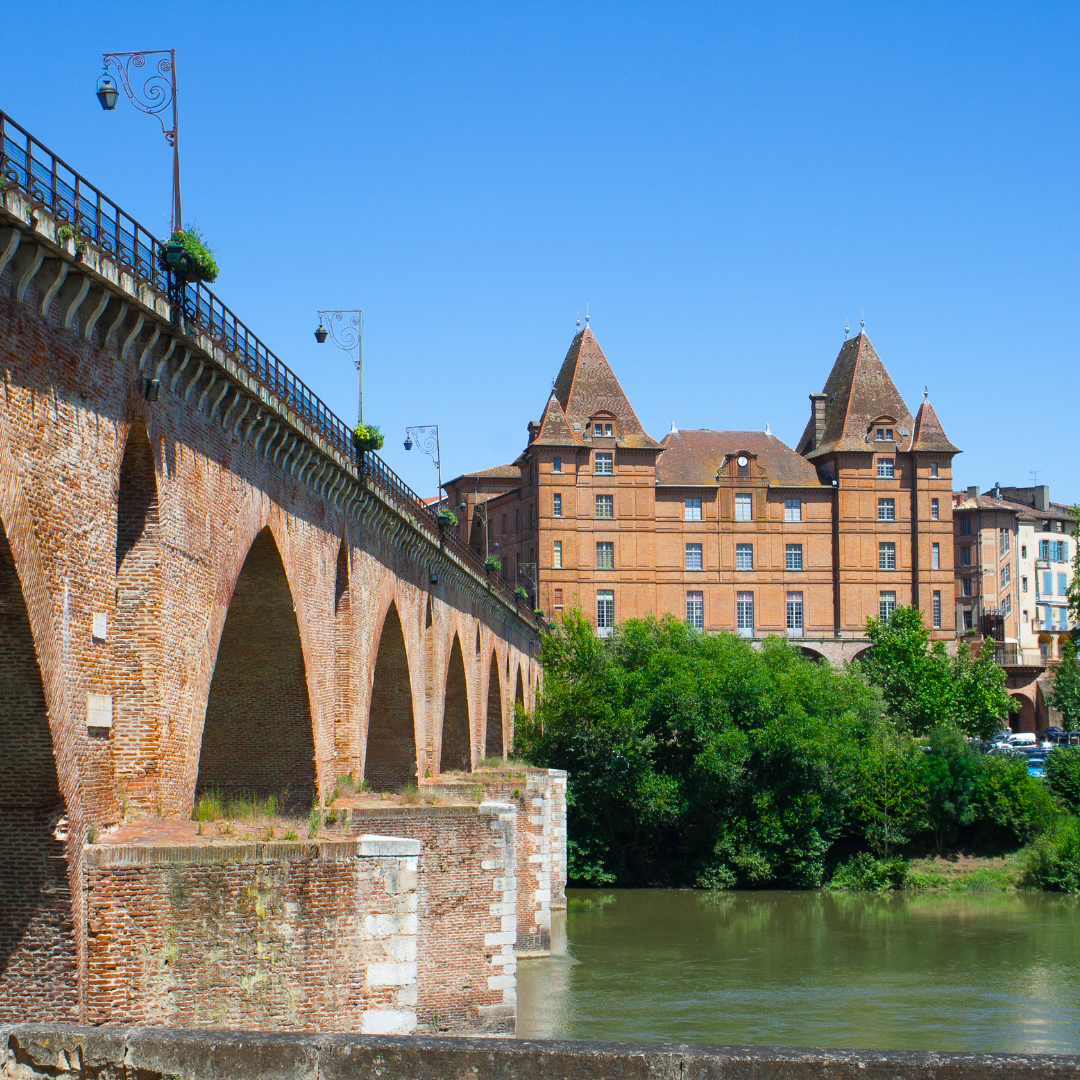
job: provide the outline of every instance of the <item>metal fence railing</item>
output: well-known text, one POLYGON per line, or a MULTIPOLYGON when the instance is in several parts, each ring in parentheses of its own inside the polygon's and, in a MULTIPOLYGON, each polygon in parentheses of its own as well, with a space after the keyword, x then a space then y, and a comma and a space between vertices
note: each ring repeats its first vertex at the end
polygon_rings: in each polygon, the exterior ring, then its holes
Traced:
MULTIPOLYGON (((340 419, 202 282, 179 284, 157 259, 162 242, 8 116, 0 110, 0 174, 6 187, 17 186, 34 207, 46 209, 55 219, 71 225, 77 242, 93 245, 141 283, 147 283, 169 297, 189 336, 205 335, 355 466, 360 477, 369 481, 402 510, 439 536, 440 541, 480 576, 487 577, 481 557, 450 530, 439 530, 435 509, 425 503, 372 451, 359 451, 352 439, 351 427, 340 419)), ((519 603, 507 584, 496 578, 489 578, 494 588, 515 608, 519 603)))

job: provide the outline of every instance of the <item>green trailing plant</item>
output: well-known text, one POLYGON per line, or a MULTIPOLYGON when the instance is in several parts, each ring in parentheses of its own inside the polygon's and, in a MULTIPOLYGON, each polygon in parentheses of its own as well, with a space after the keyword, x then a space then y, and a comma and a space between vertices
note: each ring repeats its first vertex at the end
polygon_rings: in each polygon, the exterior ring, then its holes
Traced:
POLYGON ((485 558, 484 566, 485 570, 488 574, 498 574, 502 568, 502 563, 495 555, 490 555, 485 558))
POLYGON ((66 242, 75 238, 75 230, 73 225, 69 223, 65 223, 58 227, 56 233, 56 237, 59 242, 66 242))
POLYGON ((385 437, 377 425, 371 425, 357 424, 352 433, 354 443, 361 451, 376 451, 382 448, 385 441, 385 437))
POLYGON ((209 283, 215 281, 219 271, 218 265, 211 250, 206 244, 200 231, 190 226, 186 229, 175 229, 165 244, 159 247, 158 256, 159 265, 163 270, 170 271, 187 280, 203 281, 209 283), (177 261, 170 261, 170 255, 176 255, 177 261))
POLYGON ((444 508, 439 510, 437 517, 437 521, 440 528, 452 528, 457 526, 458 520, 455 513, 450 508, 444 508))
POLYGON ((523 602, 528 599, 528 593, 524 586, 518 586, 515 590, 514 595, 518 600, 523 602))

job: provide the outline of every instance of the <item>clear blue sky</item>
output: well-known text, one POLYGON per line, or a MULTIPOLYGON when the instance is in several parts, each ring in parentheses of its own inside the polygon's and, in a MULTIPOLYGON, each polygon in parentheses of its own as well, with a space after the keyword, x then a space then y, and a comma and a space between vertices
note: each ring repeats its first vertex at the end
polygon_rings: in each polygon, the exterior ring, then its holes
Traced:
POLYGON ((423 495, 436 489, 430 461, 400 446, 405 424, 440 423, 445 475, 514 459, 542 405, 587 301, 597 336, 650 434, 660 438, 669 427, 764 428, 794 444, 844 336, 861 319, 913 412, 925 382, 950 438, 961 447, 954 486, 1029 483, 1033 468, 1057 500, 1080 500, 1078 453, 1078 165, 1080 6, 1073 4, 402 4, 189 3, 142 5, 96 2, 30 5, 27 26, 53 29, 0 68, 0 105, 148 227, 167 231, 170 157, 159 129, 125 102, 105 115, 93 95, 102 50, 177 48, 184 211, 216 249, 222 271, 214 290, 346 420, 355 417, 355 378, 345 356, 313 341, 316 308, 361 306, 365 312, 365 417, 388 433, 384 457, 423 495))

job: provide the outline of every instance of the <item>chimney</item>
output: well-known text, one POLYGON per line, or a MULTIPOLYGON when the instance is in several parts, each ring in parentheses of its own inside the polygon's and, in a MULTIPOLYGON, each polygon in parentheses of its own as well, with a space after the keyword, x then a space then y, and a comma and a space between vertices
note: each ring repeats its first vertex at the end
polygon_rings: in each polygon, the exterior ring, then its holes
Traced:
POLYGON ((994 498, 998 500, 1002 499, 1000 482, 996 482, 994 489, 994 498))
POLYGON ((1050 502, 1048 485, 1036 485, 1033 489, 1034 507, 1039 510, 1048 511, 1050 502))
POLYGON ((979 490, 978 486, 969 486, 967 489, 967 498, 972 499, 976 499, 979 495, 979 490))
POLYGON ((822 442, 825 430, 825 409, 828 398, 824 393, 809 395, 812 407, 813 433, 812 449, 818 448, 822 442))

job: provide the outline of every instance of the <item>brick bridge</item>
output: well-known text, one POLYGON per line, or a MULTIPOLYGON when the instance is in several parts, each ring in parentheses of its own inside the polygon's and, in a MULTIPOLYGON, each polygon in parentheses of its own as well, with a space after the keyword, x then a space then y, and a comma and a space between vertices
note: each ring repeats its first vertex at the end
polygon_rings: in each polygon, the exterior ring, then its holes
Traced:
POLYGON ((88 836, 126 819, 189 819, 198 790, 281 793, 311 804, 313 790, 325 796, 342 774, 368 778, 375 790, 392 789, 506 753, 512 741, 515 701, 530 707, 537 678, 535 621, 466 549, 442 534, 432 513, 373 453, 358 454, 346 429, 205 286, 177 286, 157 264, 152 236, 0 113, 0 646, 0 816, 4 830, 0 870, 0 1015, 78 1017, 86 962, 82 851, 88 836))

